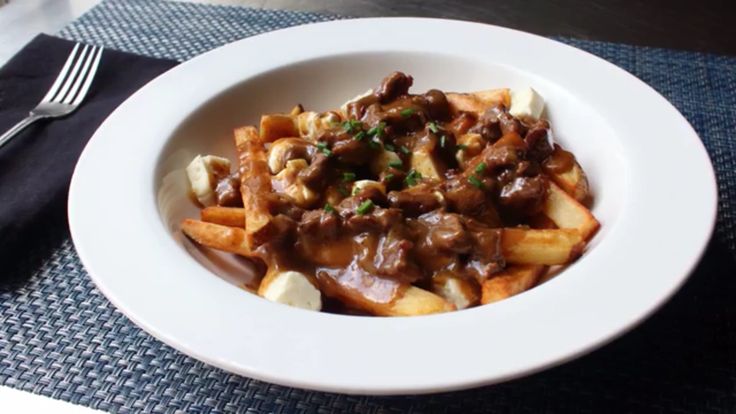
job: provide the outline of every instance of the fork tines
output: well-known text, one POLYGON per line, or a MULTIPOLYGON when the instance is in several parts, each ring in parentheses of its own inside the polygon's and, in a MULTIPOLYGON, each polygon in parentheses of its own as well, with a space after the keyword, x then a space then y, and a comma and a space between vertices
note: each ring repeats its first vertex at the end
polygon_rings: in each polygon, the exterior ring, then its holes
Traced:
POLYGON ((91 84, 99 64, 103 49, 97 46, 83 45, 80 52, 80 43, 76 43, 74 47, 51 88, 41 102, 52 103, 58 103, 76 106, 80 103, 86 94, 91 84))

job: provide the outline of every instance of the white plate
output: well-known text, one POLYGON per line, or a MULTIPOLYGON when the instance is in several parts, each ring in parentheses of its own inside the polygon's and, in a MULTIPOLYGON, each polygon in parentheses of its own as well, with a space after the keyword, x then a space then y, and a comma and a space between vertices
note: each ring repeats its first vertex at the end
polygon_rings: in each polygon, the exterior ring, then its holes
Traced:
POLYGON ((713 170, 703 146, 688 122, 658 93, 628 73, 583 51, 537 36, 493 26, 445 20, 393 18, 340 21, 296 27, 238 41, 188 61, 157 78, 126 101, 101 126, 84 151, 75 172, 70 191, 69 216, 73 240, 84 265, 101 291, 127 316, 152 335, 184 353, 228 371, 283 385, 338 392, 373 394, 419 393, 459 389, 507 380, 567 361, 606 343, 644 319, 676 291, 700 258, 714 226, 717 196, 713 170), (236 287, 245 265, 235 259, 194 248, 176 229, 180 219, 198 214, 187 198, 183 167, 197 153, 233 154, 230 130, 242 124, 255 122, 261 113, 286 110, 297 101, 316 109, 330 108, 374 85, 391 70, 402 70, 414 76, 416 92, 432 88, 463 91, 505 86, 532 86, 544 96, 557 140, 576 154, 590 178, 595 197, 594 212, 603 225, 586 254, 559 276, 533 290, 500 303, 447 314, 409 318, 372 318, 316 313, 271 303, 236 287))

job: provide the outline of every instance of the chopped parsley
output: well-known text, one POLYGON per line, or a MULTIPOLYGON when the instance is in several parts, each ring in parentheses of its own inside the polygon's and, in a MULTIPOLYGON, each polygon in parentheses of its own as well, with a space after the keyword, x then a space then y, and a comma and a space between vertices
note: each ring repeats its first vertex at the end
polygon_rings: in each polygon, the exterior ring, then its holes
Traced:
POLYGON ((408 155, 409 153, 410 155, 410 150, 405 146, 401 146, 400 149, 402 153, 403 151, 403 153, 408 155))
POLYGON ((393 160, 388 163, 388 166, 391 167, 399 169, 403 167, 403 162, 400 160, 393 160))
POLYGON ((483 189, 483 183, 474 175, 473 175, 469 177, 468 180, 472 185, 480 189, 483 189))
POLYGON ((345 182, 350 182, 355 180, 356 176, 356 174, 352 172, 344 172, 342 177, 342 181, 345 182))
POLYGON ((437 125, 434 121, 428 123, 428 127, 430 131, 434 133, 438 133, 439 131, 439 129, 437 125))
POLYGON ((342 125, 344 131, 351 133, 362 129, 362 122, 358 121, 359 120, 349 119, 351 120, 344 121, 342 125))
POLYGON ((329 203, 326 203, 324 206, 324 211, 328 213, 332 213, 336 211, 335 210, 333 206, 329 203))
POLYGON ((400 111, 400 115, 403 117, 409 117, 415 113, 415 110, 412 108, 406 108, 400 111))
POLYGON ((362 130, 353 136, 353 139, 360 141, 366 136, 366 132, 362 130))
POLYGON ((354 185, 352 190, 352 194, 350 195, 354 196, 357 195, 360 191, 361 190, 358 186, 354 185))
POLYGON ((457 144, 456 146, 458 151, 464 150, 467 149, 467 145, 463 144, 457 144))
POLYGON ((386 174, 384 178, 385 181, 390 181, 394 179, 395 175, 392 173, 388 173, 390 174, 386 174))
POLYGON ((404 181, 408 186, 412 186, 416 185, 418 180, 422 178, 421 174, 417 171, 413 169, 409 171, 409 172, 405 178, 404 181))
POLYGON ((486 163, 482 162, 476 166, 474 170, 476 174, 483 174, 485 171, 487 167, 486 163))
POLYGON ((368 145, 373 149, 378 149, 382 146, 381 145, 380 141, 374 140, 372 140, 368 142, 368 145))
POLYGON ((369 199, 360 204, 356 211, 358 215, 363 215, 369 212, 373 207, 373 202, 369 199))
POLYGON ((384 146, 386 150, 391 151, 395 151, 395 147, 391 144, 385 144, 384 146))

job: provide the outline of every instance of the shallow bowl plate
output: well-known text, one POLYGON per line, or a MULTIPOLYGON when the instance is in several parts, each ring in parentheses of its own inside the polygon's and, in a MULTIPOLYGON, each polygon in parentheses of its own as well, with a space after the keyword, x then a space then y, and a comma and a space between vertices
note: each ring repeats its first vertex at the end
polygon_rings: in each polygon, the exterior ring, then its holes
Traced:
POLYGON ((606 343, 643 320, 675 292, 699 260, 713 229, 717 195, 711 163, 698 136, 678 111, 658 93, 632 75, 588 53, 542 37, 498 27, 458 21, 408 18, 385 18, 338 21, 289 28, 231 43, 184 63, 155 79, 123 103, 100 127, 81 156, 72 181, 69 200, 69 218, 73 239, 81 260, 99 289, 130 319, 152 335, 184 353, 228 371, 279 384, 327 391, 368 394, 420 393, 460 389, 507 380, 567 361, 606 343), (496 304, 446 314, 409 318, 376 318, 317 313, 271 303, 241 289, 250 272, 245 261, 195 248, 176 228, 183 217, 197 217, 197 211, 187 197, 183 168, 194 155, 208 153, 233 156, 232 128, 257 121, 261 113, 288 111, 297 101, 316 111, 331 108, 371 87, 393 69, 414 75, 416 92, 434 88, 457 91, 532 86, 544 96, 557 141, 575 153, 589 176, 595 199, 593 209, 603 226, 583 257, 557 277, 528 292, 496 304))

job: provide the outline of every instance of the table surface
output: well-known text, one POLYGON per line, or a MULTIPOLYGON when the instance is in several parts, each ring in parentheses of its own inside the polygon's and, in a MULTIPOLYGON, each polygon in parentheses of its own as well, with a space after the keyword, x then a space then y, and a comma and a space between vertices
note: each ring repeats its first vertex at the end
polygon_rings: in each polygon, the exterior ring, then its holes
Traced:
MULTIPOLYGON (((314 11, 354 16, 413 16, 436 17, 469 20, 505 26, 547 36, 565 36, 587 39, 724 54, 736 54, 736 27, 733 23, 734 7, 733 0, 706 0, 695 3, 666 0, 537 0, 488 2, 481 0, 457 1, 435 0, 203 0, 204 3, 238 5, 262 8, 314 11)), ((39 32, 53 33, 97 4, 101 0, 0 0, 0 66, 39 32)), ((60 412, 74 414, 96 412, 91 409, 7 388, 0 387, 0 408, 17 408, 18 412, 60 412)))

